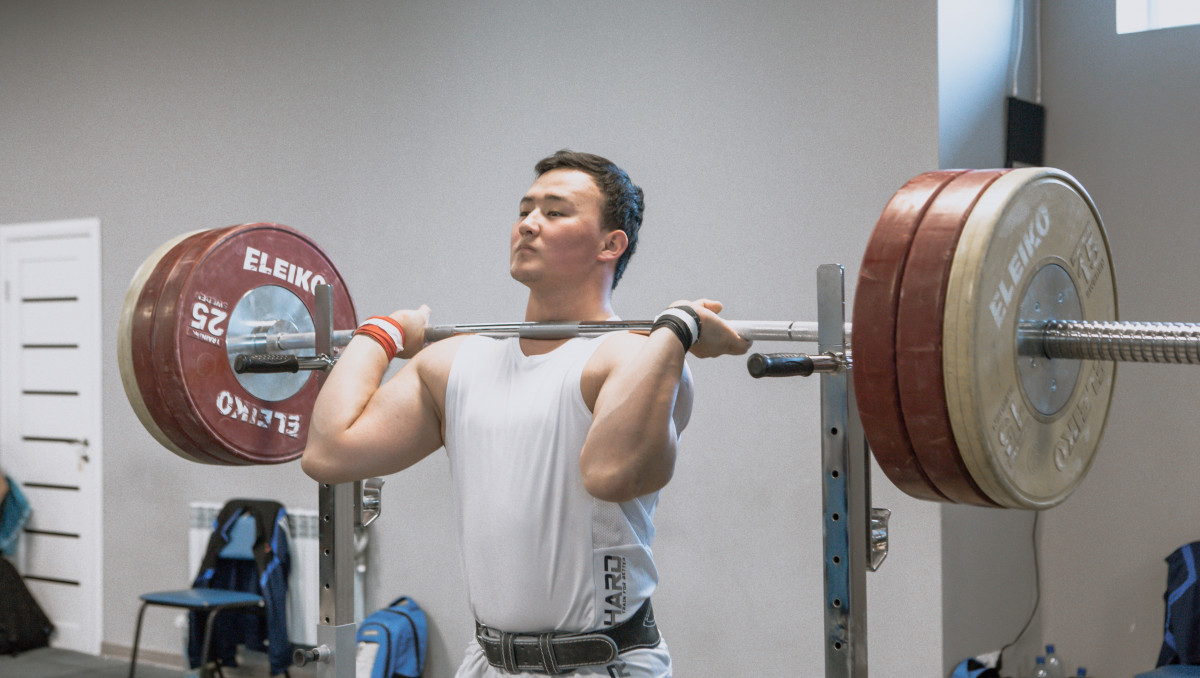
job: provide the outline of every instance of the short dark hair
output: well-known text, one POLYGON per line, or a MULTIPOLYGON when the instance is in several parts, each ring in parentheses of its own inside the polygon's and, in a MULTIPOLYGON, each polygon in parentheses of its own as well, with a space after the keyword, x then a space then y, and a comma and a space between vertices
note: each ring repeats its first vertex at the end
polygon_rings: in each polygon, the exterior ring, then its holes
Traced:
POLYGON ((609 230, 621 230, 627 235, 628 247, 618 260, 614 271, 613 288, 615 288, 636 248, 638 235, 644 212, 644 194, 642 189, 633 183, 625 171, 607 159, 597 155, 563 149, 539 161, 534 168, 539 177, 547 172, 558 169, 569 169, 581 171, 591 176, 606 200, 602 208, 603 227, 609 230))

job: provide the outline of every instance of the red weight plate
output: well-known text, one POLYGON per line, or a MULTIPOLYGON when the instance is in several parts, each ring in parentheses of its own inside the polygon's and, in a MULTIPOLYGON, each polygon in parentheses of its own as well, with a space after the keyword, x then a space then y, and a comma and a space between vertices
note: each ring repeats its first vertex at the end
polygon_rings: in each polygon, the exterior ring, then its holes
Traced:
POLYGON ((311 413, 321 381, 319 374, 310 372, 297 391, 277 400, 268 400, 249 393, 232 370, 225 344, 228 317, 237 312, 238 305, 258 290, 270 286, 298 304, 309 319, 315 312, 314 285, 325 281, 333 286, 334 327, 341 328, 356 326, 354 307, 343 280, 325 253, 302 233, 278 224, 257 223, 231 227, 206 246, 194 249, 194 256, 180 262, 161 295, 167 303, 154 326, 154 354, 168 368, 160 372, 160 390, 181 428, 209 454, 229 453, 245 464, 283 463, 299 457, 305 446, 311 413))
POLYGON ((913 236, 930 203, 946 184, 963 172, 959 171, 937 171, 919 175, 908 182, 891 198, 878 221, 866 247, 856 287, 852 317, 854 328, 852 341, 855 396, 864 430, 877 463, 892 482, 907 494, 921 499, 945 501, 944 497, 922 471, 906 430, 897 384, 895 346, 896 313, 904 268, 913 236))
POLYGON ((947 285, 959 236, 978 198, 1004 171, 970 171, 948 183, 929 206, 913 239, 906 262, 897 310, 896 350, 898 386, 906 427, 922 469, 940 492, 954 502, 984 506, 998 506, 978 486, 965 466, 954 437, 946 402, 943 363, 943 325, 947 285))
POLYGON ((164 306, 163 290, 173 272, 179 267, 179 262, 187 257, 198 246, 203 246, 219 235, 218 231, 205 231, 187 237, 161 257, 143 284, 130 323, 131 361, 144 408, 160 431, 174 446, 173 451, 187 459, 204 463, 221 464, 239 464, 238 458, 218 450, 211 453, 198 446, 180 427, 171 409, 166 406, 160 384, 159 376, 166 366, 154 356, 153 327, 164 306))
POLYGON ((161 444, 182 458, 192 462, 212 463, 205 458, 196 457, 185 451, 166 435, 155 419, 146 402, 145 393, 152 393, 151 400, 157 400, 157 388, 152 374, 140 372, 134 366, 136 356, 145 354, 149 348, 149 337, 144 333, 136 335, 134 326, 137 319, 143 319, 142 325, 147 326, 152 318, 155 297, 147 292, 147 284, 165 258, 170 259, 175 251, 190 234, 174 238, 159 246, 140 266, 132 279, 123 304, 118 329, 118 362, 124 388, 132 408, 147 431, 161 444))

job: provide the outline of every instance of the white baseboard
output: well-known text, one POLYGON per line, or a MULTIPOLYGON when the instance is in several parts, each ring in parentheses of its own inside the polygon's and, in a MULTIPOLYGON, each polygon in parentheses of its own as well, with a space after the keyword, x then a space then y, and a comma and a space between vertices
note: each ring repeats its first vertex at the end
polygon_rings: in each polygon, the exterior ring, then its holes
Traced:
MULTIPOLYGON (((247 651, 242 648, 238 654, 239 668, 223 668, 226 678, 261 678, 269 675, 269 659, 265 653, 247 651)), ((183 659, 181 654, 143 649, 139 647, 138 658, 138 666, 144 664, 179 670, 183 668, 183 659)), ((110 643, 102 643, 101 653, 102 657, 128 661, 132 652, 132 647, 110 643)), ((291 678, 316 678, 317 673, 314 664, 303 667, 290 667, 288 671, 291 678)))

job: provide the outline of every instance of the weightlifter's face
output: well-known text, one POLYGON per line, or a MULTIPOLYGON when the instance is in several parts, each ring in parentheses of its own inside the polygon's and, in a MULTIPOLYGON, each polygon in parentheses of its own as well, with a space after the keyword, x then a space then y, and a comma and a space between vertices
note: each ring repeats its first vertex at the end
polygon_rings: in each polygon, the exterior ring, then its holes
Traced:
POLYGON ((567 283, 574 278, 585 277, 592 268, 601 265, 596 259, 604 248, 606 233, 602 226, 602 209, 604 198, 591 176, 578 170, 558 169, 543 173, 533 184, 520 202, 518 219, 511 230, 510 271, 513 278, 527 285, 547 281, 567 283))

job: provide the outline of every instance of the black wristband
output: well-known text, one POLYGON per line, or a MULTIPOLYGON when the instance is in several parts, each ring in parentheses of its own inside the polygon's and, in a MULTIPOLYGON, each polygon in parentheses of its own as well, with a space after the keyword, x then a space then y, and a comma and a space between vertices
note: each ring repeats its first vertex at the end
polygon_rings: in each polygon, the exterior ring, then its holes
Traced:
POLYGON ((672 315, 664 314, 655 320, 651 332, 655 331, 662 328, 667 328, 673 331, 681 343, 685 354, 689 349, 692 344, 692 340, 690 328, 680 319, 672 315))
POLYGON ((696 330, 695 335, 692 339, 692 343, 694 343, 700 339, 702 328, 701 320, 699 315, 693 307, 684 305, 670 307, 673 309, 683 311, 690 315, 695 321, 695 326, 696 330))

